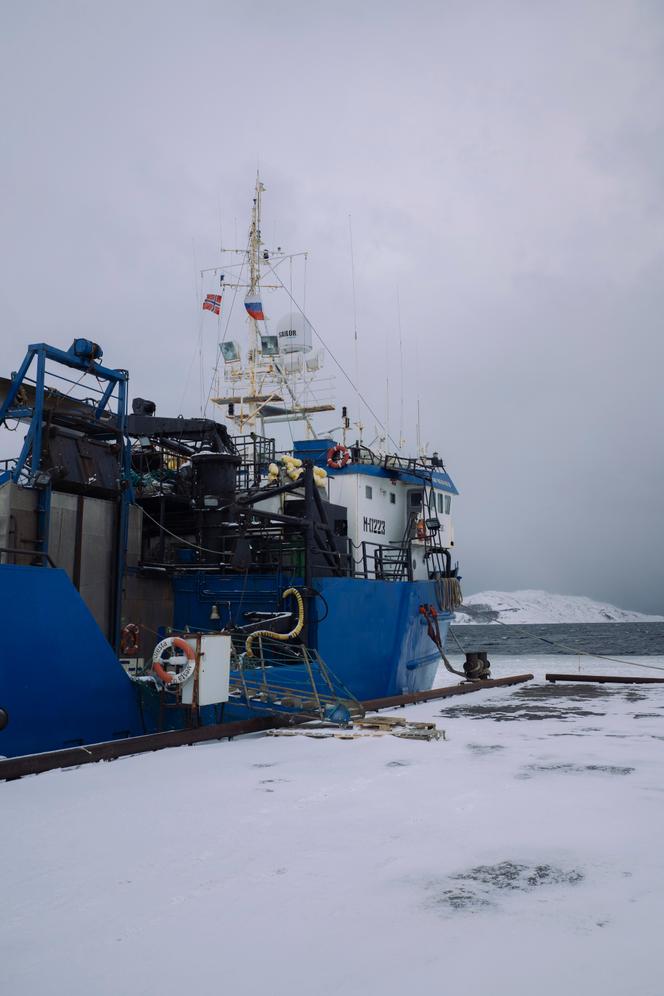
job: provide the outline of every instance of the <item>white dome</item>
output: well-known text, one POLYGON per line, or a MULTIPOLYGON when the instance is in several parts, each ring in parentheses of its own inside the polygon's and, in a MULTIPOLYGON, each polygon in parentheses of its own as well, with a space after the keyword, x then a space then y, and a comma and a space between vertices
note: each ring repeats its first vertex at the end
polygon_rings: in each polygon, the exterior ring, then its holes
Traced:
POLYGON ((306 318, 299 313, 292 313, 281 318, 277 325, 277 333, 279 344, 279 352, 283 354, 300 352, 307 353, 312 350, 312 326, 306 318))

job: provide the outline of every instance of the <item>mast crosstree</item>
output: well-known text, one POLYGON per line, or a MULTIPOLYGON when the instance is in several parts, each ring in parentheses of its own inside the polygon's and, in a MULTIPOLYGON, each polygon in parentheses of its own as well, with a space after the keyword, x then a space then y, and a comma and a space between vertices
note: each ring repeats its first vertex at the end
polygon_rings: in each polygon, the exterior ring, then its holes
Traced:
MULTIPOLYGON (((313 395, 314 388, 322 385, 317 375, 323 365, 323 349, 313 350, 312 327, 300 309, 294 314, 293 307, 277 324, 274 330, 264 309, 263 292, 286 288, 276 269, 288 260, 291 266, 294 259, 307 256, 307 252, 287 253, 279 247, 270 250, 261 239, 261 202, 265 187, 257 173, 247 248, 221 249, 221 253, 243 256, 241 262, 227 265, 226 270, 238 270, 237 277, 221 277, 224 289, 245 290, 244 303, 248 324, 247 348, 244 356, 240 342, 225 339, 219 344, 227 392, 211 399, 214 404, 228 406, 228 418, 242 430, 271 422, 304 420, 310 437, 316 435, 311 419, 313 414, 335 410, 335 405, 313 395)), ((218 266, 202 270, 201 275, 220 271, 218 266)))

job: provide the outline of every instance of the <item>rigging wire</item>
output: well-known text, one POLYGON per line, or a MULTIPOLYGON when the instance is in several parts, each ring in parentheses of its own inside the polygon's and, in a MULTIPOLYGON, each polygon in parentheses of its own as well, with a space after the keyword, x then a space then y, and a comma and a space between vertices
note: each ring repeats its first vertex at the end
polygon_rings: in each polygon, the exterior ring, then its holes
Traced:
POLYGON ((142 506, 138 506, 141 510, 142 514, 152 521, 161 530, 180 542, 194 549, 204 552, 214 554, 221 559, 221 555, 219 551, 210 549, 191 542, 176 534, 169 530, 156 519, 152 516, 142 507, 142 506))
MULTIPOLYGON (((353 315, 354 337, 355 380, 359 383, 359 364, 358 341, 357 316, 355 275, 352 224, 352 219, 349 213, 348 218, 350 247, 351 265, 352 289, 353 315)), ((361 439, 361 407, 358 403, 358 415, 357 417, 358 429, 361 439)))
MULTIPOLYGON (((242 277, 242 273, 246 262, 246 257, 242 262, 238 276, 238 282, 235 286, 233 295, 227 316, 223 334, 221 338, 217 337, 217 355, 215 361, 215 366, 213 370, 203 413, 205 417, 210 400, 214 383, 218 373, 221 355, 221 345, 225 342, 239 287, 239 283, 242 277)), ((249 246, 248 241, 246 252, 248 252, 249 246)), ((221 325, 219 320, 218 327, 221 325)))
MULTIPOLYGON (((390 440, 398 451, 399 446, 387 431, 381 420, 359 389, 348 374, 317 329, 309 319, 307 319, 314 334, 328 353, 335 364, 352 389, 361 400, 369 412, 386 434, 386 438, 390 440)), ((291 297, 292 302, 303 317, 307 318, 304 312, 295 299, 291 297)), ((289 293, 288 289, 279 275, 275 271, 275 276, 287 294, 289 293)))
MULTIPOLYGON (((80 385, 83 378, 91 371, 85 370, 78 379, 78 380, 72 383, 72 385, 66 393, 61 396, 66 398, 71 396, 72 392, 76 386, 80 385)), ((89 389, 95 390, 91 386, 87 388, 89 389)))
POLYGON ((389 344, 389 336, 386 330, 385 341, 385 351, 386 373, 385 397, 386 413, 385 419, 386 421, 386 431, 389 435, 390 417, 390 386, 389 371, 390 367, 389 344))
POLYGON ((400 410, 399 433, 399 451, 405 443, 403 435, 404 413, 404 369, 403 346, 399 289, 397 285, 396 293, 397 299, 397 318, 399 338, 400 372, 400 410))
MULTIPOLYGON (((192 352, 183 387, 179 408, 182 412, 185 398, 188 392, 194 364, 199 350, 199 346, 202 336, 202 328, 205 317, 205 313, 201 310, 199 314, 199 319, 196 343, 192 352)), ((196 282, 196 275, 194 272, 194 277, 195 285, 194 290, 196 305, 199 306, 199 298, 200 292, 196 282)), ((202 279, 200 286, 202 291, 202 279)))

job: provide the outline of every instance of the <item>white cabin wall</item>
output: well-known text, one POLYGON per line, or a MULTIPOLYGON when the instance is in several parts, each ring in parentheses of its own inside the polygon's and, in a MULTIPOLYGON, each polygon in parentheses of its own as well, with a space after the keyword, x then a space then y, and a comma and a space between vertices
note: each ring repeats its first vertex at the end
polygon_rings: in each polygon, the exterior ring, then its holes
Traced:
MULTIPOLYGON (((346 506, 348 510, 348 534, 354 544, 358 545, 363 541, 390 544, 397 544, 402 541, 408 518, 408 496, 415 486, 400 481, 392 482, 389 478, 359 473, 330 475, 329 497, 332 502, 346 506), (366 498, 366 487, 372 487, 372 498, 366 498), (390 494, 396 495, 394 505, 390 500, 390 494)), ((448 492, 436 491, 436 515, 440 522, 440 546, 447 547, 455 545, 451 513, 438 512, 438 495, 442 496, 444 510, 446 498, 451 498, 448 492)), ((428 513, 424 509, 423 516, 427 519, 428 513)))
POLYGON ((436 501, 436 514, 440 523, 440 547, 449 548, 454 546, 454 531, 452 519, 452 509, 453 497, 447 492, 435 489, 436 501), (438 510, 438 498, 440 495, 443 499, 443 509, 449 506, 451 511, 447 512, 438 510))
POLYGON ((346 506, 348 510, 348 534, 354 544, 358 545, 363 541, 385 544, 401 542, 405 527, 405 489, 401 483, 392 484, 389 479, 378 476, 358 473, 353 473, 331 478, 330 489, 330 501, 346 506), (372 497, 368 498, 366 494, 366 487, 371 487, 372 497), (395 504, 390 502, 390 493, 395 494, 395 504))

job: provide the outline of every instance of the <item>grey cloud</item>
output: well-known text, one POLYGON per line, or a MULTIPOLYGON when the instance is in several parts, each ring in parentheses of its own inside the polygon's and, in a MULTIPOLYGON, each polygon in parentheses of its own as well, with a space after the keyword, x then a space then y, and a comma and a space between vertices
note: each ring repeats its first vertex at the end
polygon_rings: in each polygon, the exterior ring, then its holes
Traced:
MULTIPOLYGON (((353 371, 348 214, 353 218, 362 383, 375 410, 384 413, 386 355, 391 365, 391 430, 398 430, 397 288, 404 329, 407 433, 412 448, 417 395, 423 412, 423 437, 442 452, 463 494, 457 503, 457 541, 468 590, 537 586, 593 596, 642 610, 664 611, 662 524, 662 341, 664 14, 652 3, 346 3, 316 10, 311 4, 149 3, 6 3, 2 10, 2 242, 3 368, 15 369, 27 342, 44 339, 65 345, 79 333, 102 342, 109 362, 131 368, 134 394, 154 396, 162 410, 197 411, 200 402, 195 357, 200 310, 194 273, 216 261, 221 222, 225 242, 243 238, 256 165, 267 184, 264 233, 284 245, 310 250, 307 304, 311 319, 353 371)), ((353 402, 341 378, 336 378, 340 404, 353 402)), ((211 363, 215 335, 205 328, 206 358, 211 363)))

